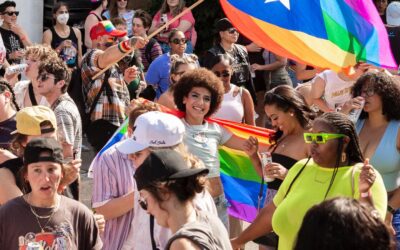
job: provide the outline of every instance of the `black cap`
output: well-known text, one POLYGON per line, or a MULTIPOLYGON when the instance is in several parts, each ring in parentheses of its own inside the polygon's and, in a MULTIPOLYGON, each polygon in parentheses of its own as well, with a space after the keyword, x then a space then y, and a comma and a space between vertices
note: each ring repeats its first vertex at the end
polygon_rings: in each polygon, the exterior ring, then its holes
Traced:
POLYGON ((27 145, 24 151, 24 164, 26 165, 38 162, 47 161, 59 163, 63 163, 63 152, 60 143, 53 138, 35 138, 30 141, 27 145), (42 154, 43 152, 50 153, 43 156, 42 154))
POLYGON ((189 168, 183 156, 176 151, 171 149, 164 149, 160 150, 157 150, 151 153, 137 170, 134 176, 137 184, 138 190, 148 187, 152 183, 159 181, 164 181, 177 179, 203 174, 208 174, 209 170, 205 168, 189 168))
POLYGON ((219 32, 221 31, 225 31, 233 27, 232 23, 230 22, 228 18, 223 18, 217 21, 215 26, 217 31, 219 32))
POLYGON ((10 7, 14 7, 14 8, 16 7, 16 3, 13 1, 6 1, 1 4, 0 5, 0 13, 3 13, 6 9, 6 8, 10 7))

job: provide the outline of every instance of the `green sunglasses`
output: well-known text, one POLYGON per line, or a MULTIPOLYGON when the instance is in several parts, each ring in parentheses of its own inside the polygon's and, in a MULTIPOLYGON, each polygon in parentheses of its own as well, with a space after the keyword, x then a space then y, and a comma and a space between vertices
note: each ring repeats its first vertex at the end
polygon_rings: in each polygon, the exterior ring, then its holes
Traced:
POLYGON ((329 140, 333 139, 342 138, 346 136, 342 134, 320 133, 304 133, 304 141, 307 143, 311 143, 315 142, 319 144, 324 144, 329 140))

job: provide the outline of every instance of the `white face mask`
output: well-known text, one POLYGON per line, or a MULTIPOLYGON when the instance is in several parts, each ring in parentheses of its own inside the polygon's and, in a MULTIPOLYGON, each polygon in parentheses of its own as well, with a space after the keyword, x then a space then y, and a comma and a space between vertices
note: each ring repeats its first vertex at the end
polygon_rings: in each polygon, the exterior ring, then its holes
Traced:
POLYGON ((67 24, 67 23, 69 19, 69 14, 67 13, 63 13, 65 14, 61 14, 57 16, 57 21, 61 24, 67 24))

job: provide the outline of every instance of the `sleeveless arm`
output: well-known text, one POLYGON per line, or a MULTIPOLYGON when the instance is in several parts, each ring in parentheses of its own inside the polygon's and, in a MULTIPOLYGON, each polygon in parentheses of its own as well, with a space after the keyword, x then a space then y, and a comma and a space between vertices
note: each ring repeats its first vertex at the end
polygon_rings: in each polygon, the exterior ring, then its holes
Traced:
POLYGON ((47 29, 43 34, 42 43, 47 45, 51 46, 52 38, 52 34, 50 30, 51 29, 47 29))

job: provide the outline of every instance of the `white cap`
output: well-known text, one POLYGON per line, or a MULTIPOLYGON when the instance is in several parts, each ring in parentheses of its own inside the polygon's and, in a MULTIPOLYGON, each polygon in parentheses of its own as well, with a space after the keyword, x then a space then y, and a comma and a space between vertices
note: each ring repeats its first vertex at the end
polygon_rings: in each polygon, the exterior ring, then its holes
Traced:
POLYGON ((396 26, 400 26, 400 2, 391 2, 387 7, 386 12, 386 16, 387 24, 390 25, 396 26))
POLYGON ((182 142, 185 131, 184 125, 180 119, 173 115, 157 111, 152 111, 141 115, 135 120, 133 136, 125 140, 118 145, 117 148, 122 154, 132 154, 149 147, 167 147, 174 146, 182 142))

